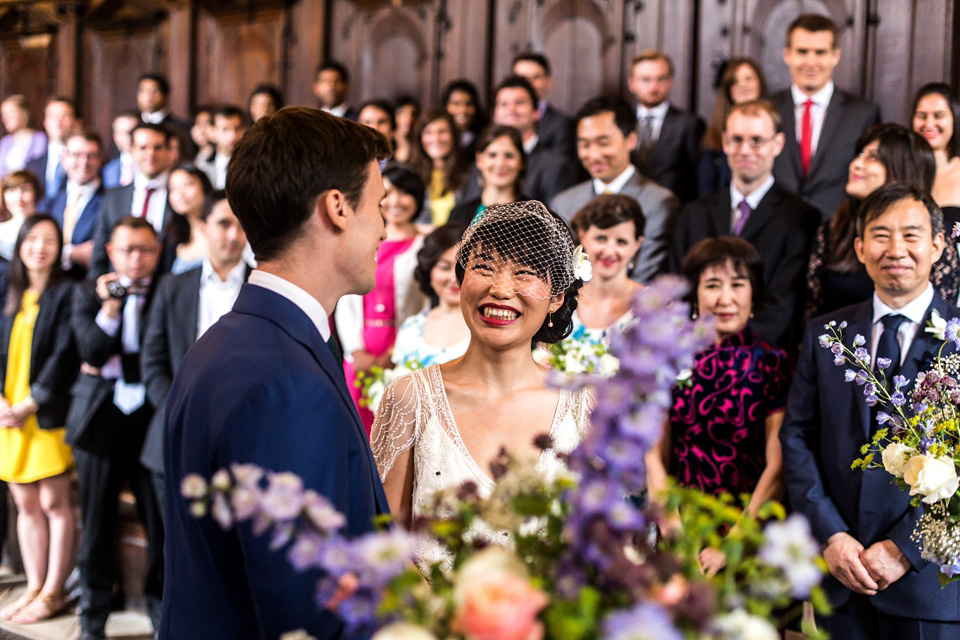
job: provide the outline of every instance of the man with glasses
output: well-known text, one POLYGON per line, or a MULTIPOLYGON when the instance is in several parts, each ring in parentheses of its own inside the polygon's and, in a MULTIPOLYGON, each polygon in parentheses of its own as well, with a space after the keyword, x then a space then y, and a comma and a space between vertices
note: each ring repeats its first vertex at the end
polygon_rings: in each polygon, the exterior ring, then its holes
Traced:
POLYGON ((51 205, 51 214, 61 227, 64 241, 62 260, 64 269, 77 280, 83 279, 91 262, 93 250, 93 232, 100 210, 101 203, 105 190, 101 181, 102 151, 101 139, 95 131, 85 129, 69 135, 66 141, 64 154, 61 161, 67 178, 66 188, 60 190, 51 205))
POLYGON ((742 237, 754 246, 763 260, 763 295, 750 326, 766 338, 790 352, 794 352, 799 341, 804 288, 803 280, 810 249, 820 219, 819 212, 778 185, 772 173, 774 162, 783 149, 785 141, 779 113, 769 101, 759 100, 734 106, 726 121, 722 144, 732 173, 731 187, 687 205, 682 212, 675 232, 672 236, 669 261, 671 271, 678 272, 683 259, 689 249, 702 239, 730 235, 742 237))
POLYGON ((120 489, 129 480, 147 537, 147 555, 144 589, 153 626, 158 629, 163 577, 163 526, 151 474, 139 461, 146 433, 154 410, 141 379, 140 353, 153 292, 160 248, 155 228, 145 219, 128 215, 120 219, 112 230, 106 251, 115 271, 78 284, 73 300, 72 329, 82 363, 80 376, 71 391, 72 403, 66 422, 66 441, 73 446, 79 483, 83 534, 78 554, 81 586, 80 614, 81 640, 97 640, 105 637, 105 625, 111 608, 114 585, 117 581, 115 535, 120 489))

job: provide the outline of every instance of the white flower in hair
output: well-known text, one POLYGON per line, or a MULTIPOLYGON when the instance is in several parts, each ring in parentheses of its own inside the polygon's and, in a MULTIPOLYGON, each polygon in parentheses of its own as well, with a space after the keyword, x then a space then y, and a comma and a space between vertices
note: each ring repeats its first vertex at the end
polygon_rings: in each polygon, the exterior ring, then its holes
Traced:
POLYGON ((573 271, 574 276, 585 282, 589 281, 592 277, 592 267, 589 258, 582 245, 578 245, 574 251, 572 259, 573 271))

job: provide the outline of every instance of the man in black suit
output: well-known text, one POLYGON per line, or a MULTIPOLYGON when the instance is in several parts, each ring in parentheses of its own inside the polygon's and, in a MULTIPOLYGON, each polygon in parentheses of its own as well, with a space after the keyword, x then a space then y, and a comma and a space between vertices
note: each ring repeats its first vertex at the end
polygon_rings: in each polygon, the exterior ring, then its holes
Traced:
POLYGON ((208 156, 199 156, 195 164, 206 173, 214 189, 225 189, 226 169, 236 143, 247 129, 247 118, 245 112, 235 105, 223 105, 214 112, 213 121, 214 152, 208 156))
POLYGON ((347 95, 349 91, 350 79, 349 73, 344 65, 334 60, 328 60, 321 63, 318 67, 313 88, 314 94, 318 100, 320 109, 335 116, 342 117, 356 122, 358 115, 357 111, 347 102, 347 95))
POLYGON ((215 192, 213 207, 206 209, 199 230, 208 243, 209 254, 201 266, 179 274, 166 277, 160 282, 152 304, 142 350, 143 379, 150 402, 157 409, 151 421, 140 458, 142 464, 152 472, 155 488, 162 507, 163 497, 163 456, 162 449, 165 400, 174 375, 189 347, 223 315, 231 309, 251 269, 241 260, 247 238, 231 208, 224 191, 215 192))
POLYGON ((162 522, 149 471, 138 462, 153 409, 140 378, 140 353, 153 286, 154 273, 160 249, 155 229, 145 220, 126 215, 114 226, 106 249, 115 271, 78 284, 74 297, 71 324, 82 362, 81 374, 71 391, 72 402, 66 423, 66 441, 73 446, 80 489, 83 535, 78 555, 81 583, 81 640, 102 640, 111 605, 116 575, 114 539, 120 489, 129 480, 147 536, 147 561, 144 588, 152 621, 158 629, 162 588, 162 522))
POLYGON ((641 173, 671 191, 685 204, 697 196, 697 175, 700 142, 705 128, 703 121, 698 117, 678 109, 669 102, 669 95, 673 84, 674 70, 673 63, 669 56, 661 52, 648 50, 633 57, 628 86, 637 101, 638 140, 633 162, 641 173))
POLYGON ((520 131, 526 157, 526 169, 521 191, 524 196, 547 203, 557 194, 578 181, 577 166, 568 156, 548 148, 542 143, 537 133, 538 112, 537 107, 538 97, 533 87, 523 76, 513 75, 503 80, 494 93, 493 123, 501 125, 512 126, 520 131))
POLYGON ((772 175, 773 162, 783 149, 785 136, 781 130, 779 112, 767 101, 762 100, 734 106, 726 121, 723 144, 732 173, 732 182, 729 188, 687 205, 682 212, 671 242, 669 263, 671 271, 677 273, 684 257, 692 246, 703 239, 727 235, 741 236, 755 247, 763 260, 763 295, 751 323, 752 327, 766 338, 793 353, 799 343, 804 291, 803 281, 811 245, 820 220, 818 211, 778 185, 772 175))
POLYGON ((536 125, 536 132, 541 144, 546 148, 574 159, 576 152, 574 123, 570 117, 558 110, 546 100, 552 83, 551 67, 547 58, 541 53, 526 51, 519 54, 513 59, 512 70, 513 74, 526 78, 534 88, 538 97, 537 106, 538 119, 536 125))
POLYGON ((62 162, 66 175, 66 184, 52 201, 50 213, 61 227, 64 240, 62 259, 64 269, 77 280, 83 279, 91 262, 93 250, 93 234, 105 191, 101 180, 102 146, 100 136, 94 131, 85 129, 73 133, 68 136, 62 162))
POLYGON ((137 86, 136 100, 141 120, 145 123, 165 126, 179 139, 181 146, 181 155, 185 158, 192 158, 196 152, 189 132, 190 124, 172 114, 169 107, 170 86, 168 80, 162 75, 151 73, 147 73, 140 76, 137 86))
POLYGON ((774 164, 774 176, 781 185, 818 209, 825 220, 831 219, 844 197, 849 165, 853 158, 857 139, 871 126, 881 121, 877 106, 835 87, 832 78, 833 71, 840 58, 836 26, 829 18, 815 14, 802 14, 788 26, 784 58, 793 79, 790 88, 774 94, 770 99, 780 112, 786 137, 784 151, 774 164))
MULTIPOLYGON (((910 381, 904 390, 908 395, 919 372, 932 370, 931 362, 943 343, 924 331, 935 309, 944 319, 960 315, 960 309, 942 299, 929 283, 931 267, 940 257, 944 247, 941 211, 927 192, 899 181, 878 188, 863 203, 858 214, 855 252, 874 284, 873 299, 840 310, 808 323, 780 432, 785 486, 792 506, 808 519, 812 533, 821 545, 830 574, 823 583, 834 612, 817 623, 833 637, 848 640, 946 640, 960 637, 960 582, 940 587, 937 563, 923 559, 915 528, 923 508, 910 506, 911 496, 893 482, 893 477, 881 467, 850 469, 878 427, 873 409, 866 404, 862 387, 845 381, 845 368, 833 365, 834 354, 817 344, 827 322, 845 323, 844 342, 849 346, 857 334, 864 336, 871 363, 884 356, 892 362, 884 373, 889 381, 896 373, 910 381)), ((957 350, 948 343, 941 354, 946 357, 957 350)))
MULTIPOLYGON (((131 154, 137 167, 137 174, 130 185, 109 190, 105 195, 94 233, 93 255, 89 275, 95 278, 111 269, 106 246, 113 228, 121 218, 130 215, 146 219, 159 235, 163 232, 170 217, 174 215, 168 204, 167 180, 171 161, 170 146, 171 132, 160 125, 140 123, 131 131, 131 154)), ((175 256, 172 251, 163 251, 158 267, 160 273, 168 272, 175 256)))
POLYGON ((41 185, 40 199, 37 204, 37 211, 48 212, 52 202, 62 188, 65 178, 65 172, 61 161, 65 148, 66 138, 76 125, 75 107, 71 99, 60 96, 55 96, 48 99, 44 109, 44 129, 48 137, 47 153, 27 163, 26 168, 34 173, 41 185))

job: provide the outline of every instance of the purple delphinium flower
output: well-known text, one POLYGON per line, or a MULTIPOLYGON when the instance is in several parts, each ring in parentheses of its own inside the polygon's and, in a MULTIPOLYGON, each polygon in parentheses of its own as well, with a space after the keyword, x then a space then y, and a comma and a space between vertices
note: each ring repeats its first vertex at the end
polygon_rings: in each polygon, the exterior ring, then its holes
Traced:
POLYGON ((900 407, 906 404, 906 398, 904 394, 898 390, 893 393, 891 397, 891 401, 894 406, 900 407))
POLYGON ((652 602, 643 602, 628 610, 615 612, 607 616, 602 625, 605 640, 682 640, 682 635, 675 627, 669 614, 663 607, 652 602))
POLYGON ((890 367, 893 361, 889 358, 881 357, 877 359, 877 366, 881 369, 886 369, 890 367))
POLYGON ((947 321, 944 335, 946 340, 952 342, 960 350, 960 319, 956 318, 952 318, 947 321))

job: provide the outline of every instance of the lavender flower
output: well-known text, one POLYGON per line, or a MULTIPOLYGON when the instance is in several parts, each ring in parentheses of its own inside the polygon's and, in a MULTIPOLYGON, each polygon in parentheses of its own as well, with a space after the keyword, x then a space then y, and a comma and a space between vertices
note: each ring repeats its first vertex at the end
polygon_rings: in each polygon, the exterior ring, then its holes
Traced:
POLYGON ((947 321, 944 335, 946 340, 952 342, 960 350, 960 319, 956 318, 952 318, 947 321))
POLYGON ((877 366, 881 369, 886 369, 890 367, 893 361, 889 358, 882 357, 877 359, 877 366))
POLYGON ((901 407, 906 404, 906 397, 902 392, 898 390, 893 393, 891 397, 891 401, 894 406, 901 407))
POLYGON ((682 640, 682 634, 675 628, 667 611, 657 604, 648 602, 642 603, 627 611, 616 612, 608 616, 603 622, 604 640, 682 640))
POLYGON ((862 347, 866 343, 865 337, 861 334, 857 334, 854 339, 853 344, 854 347, 862 347))
POLYGON ((260 507, 267 516, 276 521, 292 520, 301 512, 305 503, 302 480, 293 473, 286 472, 284 473, 272 473, 268 475, 269 482, 267 490, 263 494, 260 507))
POLYGON ((781 570, 790 584, 793 598, 805 598, 821 579, 821 571, 814 562, 819 553, 819 548, 811 534, 809 524, 803 516, 795 513, 782 522, 773 522, 765 528, 765 541, 758 554, 760 561, 781 570))
POLYGON ((904 376, 900 375, 895 375, 893 378, 893 382, 896 390, 898 390, 906 384, 908 380, 904 376))
POLYGON ((857 372, 848 368, 844 373, 844 378, 845 382, 853 382, 857 377, 857 372))

